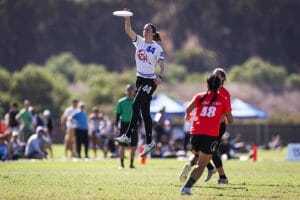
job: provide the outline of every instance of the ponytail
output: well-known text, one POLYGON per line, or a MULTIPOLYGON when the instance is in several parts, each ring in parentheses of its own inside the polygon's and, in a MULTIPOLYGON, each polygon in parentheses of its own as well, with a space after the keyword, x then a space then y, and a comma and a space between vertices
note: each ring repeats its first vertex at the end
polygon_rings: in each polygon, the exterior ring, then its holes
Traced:
POLYGON ((156 41, 161 42, 161 38, 159 32, 155 32, 154 37, 153 35, 153 40, 156 41))
MULTIPOLYGON (((210 106, 217 98, 217 92, 213 92, 214 94, 214 95, 210 101, 209 104, 210 106)), ((202 96, 199 100, 199 104, 201 104, 204 100, 206 96, 207 96, 209 91, 207 91, 205 95, 202 96)))
POLYGON ((204 95, 199 99, 199 103, 200 105, 208 94, 209 90, 208 90, 205 95, 204 95))
POLYGON ((218 91, 214 92, 214 96, 213 97, 209 103, 210 106, 217 98, 217 92, 218 91))

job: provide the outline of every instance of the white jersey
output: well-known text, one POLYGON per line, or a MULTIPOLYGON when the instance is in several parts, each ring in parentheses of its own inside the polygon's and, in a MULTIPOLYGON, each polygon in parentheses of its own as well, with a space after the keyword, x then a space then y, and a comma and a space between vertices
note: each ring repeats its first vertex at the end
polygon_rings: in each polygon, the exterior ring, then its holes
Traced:
POLYGON ((151 43, 145 43, 144 38, 140 37, 142 36, 137 35, 136 41, 133 41, 133 43, 136 48, 135 58, 137 69, 137 76, 139 76, 145 78, 156 78, 155 69, 156 64, 160 61, 158 60, 164 60, 163 50, 162 49, 160 45, 155 42, 151 43))
POLYGON ((78 109, 71 106, 67 108, 66 108, 63 114, 63 116, 67 119, 66 122, 66 127, 69 128, 76 128, 76 122, 72 119, 75 114, 77 113, 78 109))

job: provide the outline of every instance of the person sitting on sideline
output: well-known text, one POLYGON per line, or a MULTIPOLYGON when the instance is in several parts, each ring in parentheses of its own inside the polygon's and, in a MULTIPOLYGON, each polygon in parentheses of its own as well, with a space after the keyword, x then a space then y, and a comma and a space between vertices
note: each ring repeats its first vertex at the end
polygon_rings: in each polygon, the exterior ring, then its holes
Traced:
POLYGON ((25 143, 22 143, 19 138, 19 134, 18 131, 14 130, 11 135, 12 135, 12 137, 9 143, 9 150, 11 158, 9 159, 16 160, 20 158, 24 157, 25 143))
POLYGON ((2 118, 2 116, 0 113, 0 160, 5 161, 9 159, 8 143, 10 139, 11 134, 10 134, 6 125, 6 124, 2 118))
POLYGON ((36 128, 36 132, 32 135, 30 137, 26 145, 25 152, 25 157, 32 159, 40 159, 47 158, 47 154, 43 151, 43 146, 45 141, 43 136, 46 135, 46 131, 43 126, 39 126, 36 128))

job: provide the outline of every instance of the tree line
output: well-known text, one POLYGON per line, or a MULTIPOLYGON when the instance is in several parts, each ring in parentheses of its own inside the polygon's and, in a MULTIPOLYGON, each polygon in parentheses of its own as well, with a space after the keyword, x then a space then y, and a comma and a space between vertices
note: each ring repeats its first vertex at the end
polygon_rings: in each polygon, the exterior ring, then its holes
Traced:
MULTIPOLYGON (((8 111, 10 103, 15 102, 22 104, 24 99, 29 99, 38 110, 50 109, 56 117, 60 115, 65 107, 70 104, 73 97, 84 101, 89 109, 95 105, 99 106, 104 113, 112 115, 114 107, 118 99, 125 95, 125 87, 127 83, 135 84, 135 68, 128 69, 121 72, 112 72, 108 70, 106 66, 95 64, 85 64, 81 62, 70 52, 65 52, 48 58, 43 65, 38 65, 33 63, 25 65, 22 70, 11 72, 0 66, 0 113, 3 114, 8 111)), ((288 89, 293 90, 300 90, 300 74, 289 74, 284 66, 275 66, 257 57, 253 57, 248 60, 239 66, 232 66, 226 75, 231 82, 242 83, 248 83, 259 87, 264 88, 268 91, 272 90, 278 92, 288 89)), ((211 71, 200 73, 189 73, 185 66, 174 63, 170 63, 164 76, 164 84, 173 86, 177 86, 184 83, 189 84, 204 84, 208 75, 211 71)))
POLYGON ((0 65, 12 72, 20 69, 31 62, 43 65, 49 56, 56 55, 62 52, 69 51, 82 63, 93 63, 105 65, 109 71, 121 71, 134 65, 133 55, 134 51, 129 39, 124 35, 123 18, 112 17, 112 11, 128 7, 135 13, 132 19, 133 27, 140 35, 145 22, 152 22, 157 25, 162 36, 164 48, 169 62, 186 66, 188 72, 203 72, 208 71, 217 66, 223 66, 228 69, 232 66, 241 64, 251 57, 260 57, 274 65, 284 66, 288 73, 299 73, 300 32, 299 19, 300 0, 294 0, 285 1, 279 0, 249 0, 245 1, 227 0, 208 1, 204 0, 193 1, 169 0, 163 1, 147 0, 143 1, 135 0, 116 0, 112 1, 102 0, 45 0, 41 1, 33 0, 20 0, 16 1, 2 0, 0 6, 0 61, 0 65))

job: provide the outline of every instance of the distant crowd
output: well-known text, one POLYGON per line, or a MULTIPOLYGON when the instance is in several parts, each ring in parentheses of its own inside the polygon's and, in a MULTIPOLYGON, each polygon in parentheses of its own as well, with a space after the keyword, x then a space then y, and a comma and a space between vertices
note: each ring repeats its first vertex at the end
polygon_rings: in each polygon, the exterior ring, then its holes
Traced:
MULTIPOLYGON (((52 142, 53 132, 55 124, 49 109, 38 113, 35 107, 29 100, 24 100, 24 104, 21 108, 17 103, 12 103, 9 110, 4 116, 0 115, 0 158, 2 161, 11 160, 16 160, 20 158, 39 159, 44 159, 53 157, 52 142)), ((119 157, 119 153, 118 148, 119 144, 112 139, 119 134, 119 129, 117 124, 107 116, 103 115, 100 111, 98 107, 94 106, 89 114, 86 111, 85 104, 75 99, 70 106, 65 109, 61 116, 60 121, 61 130, 65 134, 64 139, 64 158, 90 158, 89 151, 92 150, 94 159, 101 156, 97 154, 100 149, 104 157, 119 157)), ((152 157, 161 158, 168 158, 182 156, 186 156, 187 146, 184 141, 185 137, 182 127, 172 128, 170 118, 165 112, 165 106, 153 117, 154 127, 154 138, 157 144, 155 149, 151 154, 152 157)), ((145 139, 143 131, 144 131, 142 122, 139 127, 139 147, 145 139)))
POLYGON ((24 107, 20 109, 17 103, 12 103, 8 112, 4 116, 0 115, 0 157, 2 161, 9 160, 16 160, 23 157, 30 158, 46 158, 48 155, 53 156, 51 144, 51 137, 53 129, 53 122, 51 118, 51 114, 50 110, 45 110, 41 113, 38 113, 35 108, 30 102, 29 100, 24 100, 24 107))
MULTIPOLYGON (((52 142, 54 124, 50 110, 44 110, 39 114, 29 100, 24 100, 24 105, 21 109, 17 103, 12 103, 8 112, 3 116, 0 115, 0 158, 2 161, 11 160, 16 160, 20 158, 40 159, 53 157, 52 142)), ((64 158, 89 158, 89 152, 91 149, 94 158, 104 157, 105 158, 110 157, 114 158, 119 157, 118 144, 112 139, 119 135, 117 125, 113 120, 101 113, 98 107, 94 106, 90 113, 86 113, 84 103, 77 100, 73 100, 71 105, 65 109, 60 119, 61 129, 65 135, 64 140, 64 158), (102 155, 97 154, 100 149, 102 155), (84 150, 82 155, 82 145, 84 150)), ((166 113, 166 108, 162 106, 162 109, 153 116, 153 136, 157 145, 151 153, 151 157, 160 158, 168 158, 185 157, 190 149, 189 136, 189 129, 191 124, 187 120, 183 126, 172 124, 171 116, 166 113)), ((224 155, 224 158, 232 159, 236 158, 235 153, 244 153, 249 152, 249 146, 241 141, 240 134, 231 139, 227 132, 223 137, 220 147, 220 153, 224 155)), ((143 124, 140 124, 139 131, 139 147, 144 141, 143 124)))

